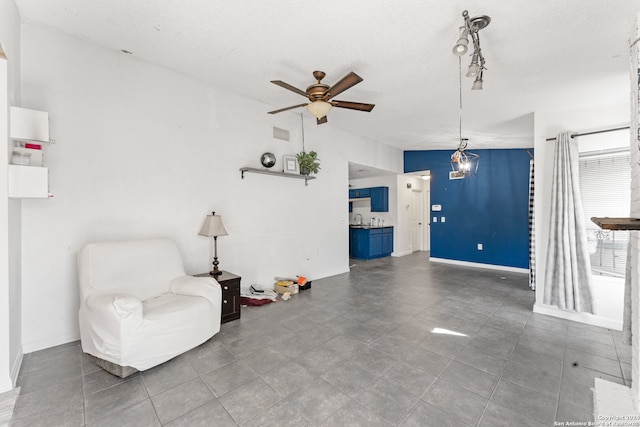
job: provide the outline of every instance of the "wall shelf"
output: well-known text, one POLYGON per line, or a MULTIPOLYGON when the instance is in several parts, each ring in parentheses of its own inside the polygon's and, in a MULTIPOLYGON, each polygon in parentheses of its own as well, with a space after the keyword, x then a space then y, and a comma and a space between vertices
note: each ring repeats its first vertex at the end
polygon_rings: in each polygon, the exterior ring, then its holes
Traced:
POLYGON ((48 168, 44 167, 27 166, 8 164, 8 196, 11 198, 49 198, 48 185, 48 168))
POLYGON ((624 218, 602 217, 592 217, 591 220, 597 225, 601 228, 607 230, 640 230, 640 218, 624 218))
POLYGON ((49 117, 48 112, 41 111, 12 106, 10 108, 10 122, 11 126, 10 133, 10 137, 15 141, 40 144, 45 143, 56 143, 50 138, 49 131, 49 117))
POLYGON ((244 179, 244 174, 245 172, 276 176, 285 177, 285 178, 302 179, 305 181, 305 185, 307 185, 309 180, 315 179, 315 177, 306 175, 296 174, 291 174, 282 172, 278 172, 264 169, 253 168, 249 167, 240 167, 241 174, 241 178, 244 179))

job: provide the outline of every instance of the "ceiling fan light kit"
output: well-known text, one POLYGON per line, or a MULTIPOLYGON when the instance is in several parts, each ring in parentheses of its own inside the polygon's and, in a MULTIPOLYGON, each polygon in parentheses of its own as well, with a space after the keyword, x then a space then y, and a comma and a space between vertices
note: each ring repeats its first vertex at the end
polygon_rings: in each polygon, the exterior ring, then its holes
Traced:
POLYGON ((454 55, 461 57, 468 51, 468 46, 469 42, 468 37, 471 36, 473 46, 472 59, 466 77, 476 77, 472 89, 473 90, 482 90, 482 72, 486 69, 485 64, 485 60, 481 50, 479 35, 479 31, 488 26, 492 19, 485 15, 478 16, 470 19, 467 9, 462 14, 465 25, 460 28, 460 35, 458 40, 454 46, 453 51, 454 55))
POLYGON ((327 75, 321 71, 314 71, 313 75, 317 82, 309 86, 303 91, 289 84, 279 80, 273 80, 272 83, 301 95, 307 98, 309 102, 272 111, 268 114, 275 114, 304 106, 317 120, 317 124, 322 124, 327 122, 326 116, 333 106, 334 107, 369 112, 374 108, 375 104, 369 104, 356 102, 332 100, 332 98, 364 80, 353 71, 348 74, 332 86, 322 83, 322 79, 327 75))
POLYGON ((319 100, 313 102, 306 105, 306 109, 315 117, 318 119, 321 119, 326 116, 329 111, 331 110, 332 106, 329 102, 319 100))

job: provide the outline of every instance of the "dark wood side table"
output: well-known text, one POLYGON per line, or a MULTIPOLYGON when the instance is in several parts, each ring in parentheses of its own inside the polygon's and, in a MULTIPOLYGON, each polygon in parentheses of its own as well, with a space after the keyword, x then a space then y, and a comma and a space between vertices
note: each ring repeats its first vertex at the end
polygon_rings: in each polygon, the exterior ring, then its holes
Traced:
POLYGON ((208 273, 197 274, 196 277, 212 277, 220 284, 222 291, 222 301, 221 322, 224 323, 241 318, 240 291, 240 285, 241 277, 233 274, 223 270, 221 275, 213 276, 208 273))

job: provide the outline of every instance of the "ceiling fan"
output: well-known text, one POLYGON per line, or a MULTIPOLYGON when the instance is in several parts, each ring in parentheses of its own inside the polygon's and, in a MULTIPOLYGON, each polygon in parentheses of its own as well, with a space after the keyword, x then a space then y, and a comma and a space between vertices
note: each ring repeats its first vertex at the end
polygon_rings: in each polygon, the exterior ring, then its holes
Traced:
POLYGON ((322 124, 327 122, 326 115, 332 107, 336 107, 369 112, 374 108, 375 104, 369 104, 355 102, 332 100, 332 98, 364 80, 352 71, 332 86, 320 82, 327 75, 321 71, 314 71, 313 75, 317 82, 306 88, 306 92, 301 90, 280 80, 275 80, 270 82, 289 90, 290 90, 307 98, 311 102, 296 105, 272 111, 268 114, 274 114, 293 109, 305 106, 309 112, 317 118, 317 124, 322 124))

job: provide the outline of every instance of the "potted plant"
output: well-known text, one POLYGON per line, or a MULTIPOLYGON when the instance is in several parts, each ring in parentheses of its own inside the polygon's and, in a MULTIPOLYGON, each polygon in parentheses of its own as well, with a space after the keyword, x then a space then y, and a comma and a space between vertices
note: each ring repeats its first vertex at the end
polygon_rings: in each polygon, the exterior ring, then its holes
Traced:
POLYGON ((318 160, 316 151, 311 151, 307 153, 303 151, 296 155, 300 168, 300 173, 304 175, 308 175, 311 173, 317 173, 320 168, 319 158, 318 160))

